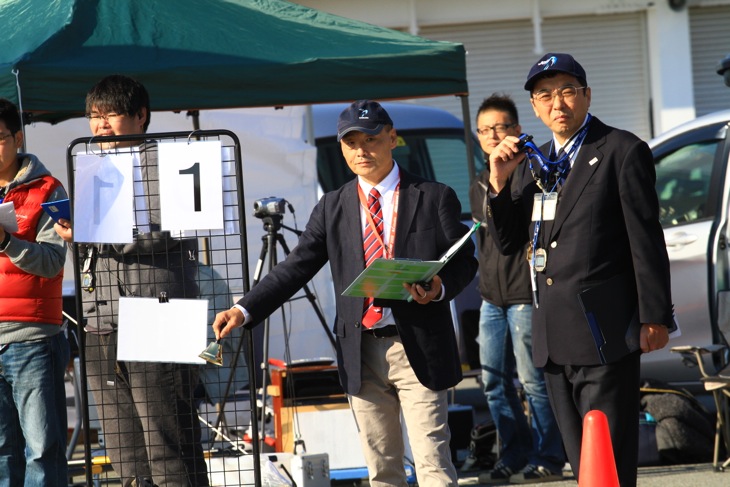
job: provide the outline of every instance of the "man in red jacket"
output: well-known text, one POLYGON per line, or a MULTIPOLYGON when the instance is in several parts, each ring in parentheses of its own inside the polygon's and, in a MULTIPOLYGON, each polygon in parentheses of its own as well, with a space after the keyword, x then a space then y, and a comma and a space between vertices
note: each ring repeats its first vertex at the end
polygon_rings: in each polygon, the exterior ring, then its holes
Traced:
POLYGON ((23 146, 22 122, 17 107, 6 99, 0 99, 0 199, 6 204, 12 202, 17 216, 17 229, 0 225, 0 419, 0 485, 35 485, 64 487, 68 484, 66 455, 67 421, 64 373, 70 358, 69 348, 62 325, 62 281, 66 250, 65 244, 54 230, 52 219, 42 210, 41 203, 67 198, 65 190, 33 154, 17 153, 23 146))

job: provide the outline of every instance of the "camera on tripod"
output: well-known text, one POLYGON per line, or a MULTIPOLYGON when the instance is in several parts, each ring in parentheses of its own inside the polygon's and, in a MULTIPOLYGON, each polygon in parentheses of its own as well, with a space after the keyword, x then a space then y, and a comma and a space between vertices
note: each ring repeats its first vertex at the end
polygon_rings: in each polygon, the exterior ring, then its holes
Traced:
POLYGON ((285 213, 286 203, 286 199, 275 197, 268 197, 254 201, 254 216, 258 218, 263 218, 276 215, 282 215, 285 213))

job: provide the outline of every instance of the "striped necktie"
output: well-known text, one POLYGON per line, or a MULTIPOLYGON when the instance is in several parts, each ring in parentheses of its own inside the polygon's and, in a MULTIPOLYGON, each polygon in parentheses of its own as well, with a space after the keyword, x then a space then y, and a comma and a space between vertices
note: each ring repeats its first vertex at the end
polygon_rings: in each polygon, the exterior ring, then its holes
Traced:
POLYGON ((565 182, 571 168, 570 159, 562 147, 555 157, 554 161, 555 163, 554 167, 549 175, 549 183, 551 187, 560 188, 565 182))
POLYGON ((559 177, 564 184, 565 178, 566 180, 571 169, 571 163, 570 159, 567 155, 563 148, 561 148, 557 155, 556 160, 558 163, 557 167, 559 175, 559 177))
MULTIPOLYGON (((368 209, 378 233, 377 236, 373 230, 373 225, 367 224, 364 236, 363 244, 365 263, 366 267, 370 265, 375 259, 384 257, 384 250, 382 245, 384 224, 382 210, 379 200, 380 194, 376 188, 372 188, 368 197, 368 209)), ((367 328, 371 328, 382 316, 382 307, 373 306, 374 298, 365 298, 362 324, 367 328)))

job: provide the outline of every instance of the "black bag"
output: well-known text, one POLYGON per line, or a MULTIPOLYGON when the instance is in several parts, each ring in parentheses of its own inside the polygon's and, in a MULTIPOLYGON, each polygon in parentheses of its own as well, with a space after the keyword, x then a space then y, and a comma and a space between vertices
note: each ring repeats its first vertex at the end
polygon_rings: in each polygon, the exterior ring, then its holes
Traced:
POLYGON ((496 459, 496 454, 493 450, 496 442, 497 435, 496 426, 491 419, 473 426, 470 435, 469 454, 461 467, 461 471, 480 470, 485 470, 490 469, 494 466, 496 459))
POLYGON ((641 410, 649 413, 656 421, 656 445, 662 464, 701 463, 711 461, 713 456, 715 426, 713 415, 697 401, 695 397, 686 390, 674 388, 662 382, 654 380, 645 380, 641 388, 641 410))

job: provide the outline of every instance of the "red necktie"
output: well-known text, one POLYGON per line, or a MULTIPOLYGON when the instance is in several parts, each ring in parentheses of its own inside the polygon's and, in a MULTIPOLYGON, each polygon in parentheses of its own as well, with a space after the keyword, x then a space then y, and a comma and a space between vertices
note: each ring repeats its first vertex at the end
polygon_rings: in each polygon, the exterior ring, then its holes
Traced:
MULTIPOLYGON (((384 257, 384 250, 382 244, 384 223, 383 220, 382 209, 379 201, 380 193, 373 187, 368 196, 368 209, 379 236, 378 238, 373 230, 373 225, 367 224, 363 242, 365 262, 366 267, 370 265, 374 259, 384 257)), ((382 307, 373 306, 374 298, 365 298, 362 324, 367 328, 371 328, 382 316, 382 307)))

